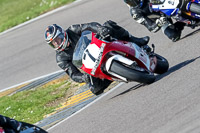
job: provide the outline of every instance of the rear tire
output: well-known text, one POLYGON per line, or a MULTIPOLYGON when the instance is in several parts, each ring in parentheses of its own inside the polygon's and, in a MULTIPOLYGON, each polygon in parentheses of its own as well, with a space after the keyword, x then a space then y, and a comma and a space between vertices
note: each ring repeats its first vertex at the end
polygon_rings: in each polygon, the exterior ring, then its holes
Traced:
POLYGON ((163 57, 157 54, 154 55, 157 57, 157 67, 156 65, 155 73, 160 74, 162 74, 168 71, 169 65, 168 61, 163 57))
POLYGON ((190 10, 190 11, 195 13, 200 14, 200 4, 195 3, 191 3, 190 10))
POLYGON ((154 82, 156 77, 154 75, 147 72, 143 72, 135 70, 120 63, 121 62, 113 61, 112 65, 111 66, 110 71, 119 75, 126 78, 129 81, 134 81, 142 83, 149 84, 154 82))

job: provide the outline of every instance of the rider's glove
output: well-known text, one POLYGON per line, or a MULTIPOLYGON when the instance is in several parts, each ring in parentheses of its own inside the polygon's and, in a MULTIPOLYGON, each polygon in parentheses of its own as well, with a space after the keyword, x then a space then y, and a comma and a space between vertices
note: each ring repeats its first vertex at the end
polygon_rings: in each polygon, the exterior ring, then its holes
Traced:
POLYGON ((167 21, 166 17, 160 17, 160 18, 156 20, 156 24, 160 27, 162 27, 165 23, 166 25, 167 21))
POLYGON ((99 28, 98 26, 98 30, 97 34, 103 39, 104 39, 110 36, 110 33, 111 31, 108 27, 104 26, 100 26, 99 28))

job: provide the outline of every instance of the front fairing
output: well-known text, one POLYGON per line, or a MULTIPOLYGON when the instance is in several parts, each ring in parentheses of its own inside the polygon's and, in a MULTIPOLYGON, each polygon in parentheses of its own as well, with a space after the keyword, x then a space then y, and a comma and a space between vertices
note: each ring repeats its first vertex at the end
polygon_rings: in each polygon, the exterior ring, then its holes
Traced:
POLYGON ((73 58, 73 63, 76 67, 93 76, 98 78, 111 80, 111 78, 107 75, 102 72, 101 67, 101 60, 103 56, 104 47, 105 47, 107 43, 98 39, 95 37, 95 33, 93 33, 89 31, 82 33, 81 37, 78 42, 74 51, 73 58))

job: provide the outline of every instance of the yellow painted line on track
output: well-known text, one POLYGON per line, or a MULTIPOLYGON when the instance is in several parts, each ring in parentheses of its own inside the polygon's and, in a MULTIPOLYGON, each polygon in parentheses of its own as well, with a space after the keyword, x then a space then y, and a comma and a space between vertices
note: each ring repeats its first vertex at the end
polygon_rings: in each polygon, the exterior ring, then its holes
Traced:
POLYGON ((86 90, 88 91, 83 92, 72 97, 68 98, 68 100, 75 101, 82 98, 83 97, 89 94, 92 94, 90 90, 86 90))
POLYGON ((87 83, 80 83, 79 86, 82 86, 86 84, 87 83))
POLYGON ((81 102, 85 101, 94 96, 96 96, 89 90, 86 91, 81 93, 71 97, 72 98, 68 98, 65 103, 61 104, 64 105, 56 109, 56 111, 44 116, 45 117, 51 116, 52 115, 56 113, 57 113, 57 111, 67 107, 69 107, 77 103, 77 104, 81 102))
POLYGON ((87 99, 92 96, 94 96, 92 92, 89 90, 86 91, 81 93, 74 96, 70 98, 68 98, 66 102, 62 104, 63 106, 55 110, 59 110, 58 109, 66 107, 79 102, 82 101, 86 100, 87 99))
POLYGON ((83 100, 92 96, 94 96, 91 92, 90 94, 83 96, 82 96, 79 98, 75 100, 70 100, 66 102, 68 103, 64 105, 69 105, 77 103, 83 100))
POLYGON ((56 109, 57 110, 59 110, 67 107, 73 105, 77 103, 80 103, 81 101, 85 101, 94 96, 95 96, 90 90, 86 90, 88 91, 83 92, 72 97, 68 98, 66 102, 61 105, 64 105, 56 109))
MULTIPOLYGON (((58 112, 64 108, 68 108, 72 106, 73 105, 77 104, 81 102, 83 102, 95 96, 90 90, 86 90, 88 91, 85 91, 76 95, 73 96, 67 99, 65 103, 61 104, 64 105, 56 109, 56 111, 52 113, 45 116, 43 117, 47 117, 57 113, 58 112)), ((112 89, 114 85, 115 87, 116 85, 115 83, 117 82, 113 82, 111 85, 112 89)))

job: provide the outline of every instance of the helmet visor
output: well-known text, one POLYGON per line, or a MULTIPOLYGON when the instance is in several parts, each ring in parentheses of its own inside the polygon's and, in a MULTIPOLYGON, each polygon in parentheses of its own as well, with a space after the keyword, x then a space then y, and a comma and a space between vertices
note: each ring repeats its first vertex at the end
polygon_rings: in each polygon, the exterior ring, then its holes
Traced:
POLYGON ((58 49, 62 46, 64 38, 64 34, 62 33, 61 33, 49 43, 50 46, 56 49, 58 49))

